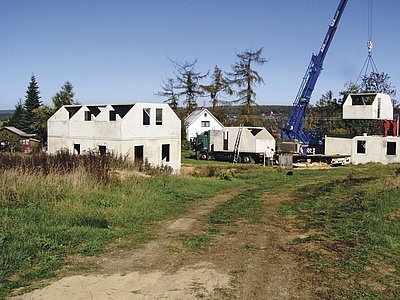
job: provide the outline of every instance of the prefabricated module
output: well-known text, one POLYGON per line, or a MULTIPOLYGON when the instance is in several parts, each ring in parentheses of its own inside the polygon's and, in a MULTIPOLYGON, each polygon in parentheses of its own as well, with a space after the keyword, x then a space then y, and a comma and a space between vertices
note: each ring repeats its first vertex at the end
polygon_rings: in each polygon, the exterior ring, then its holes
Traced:
POLYGON ((275 138, 263 127, 246 127, 240 126, 238 127, 226 127, 222 130, 211 130, 198 134, 196 138, 192 140, 192 148, 196 153, 198 159, 212 159, 226 161, 248 163, 259 163, 263 162, 265 153, 267 149, 275 149, 275 138))

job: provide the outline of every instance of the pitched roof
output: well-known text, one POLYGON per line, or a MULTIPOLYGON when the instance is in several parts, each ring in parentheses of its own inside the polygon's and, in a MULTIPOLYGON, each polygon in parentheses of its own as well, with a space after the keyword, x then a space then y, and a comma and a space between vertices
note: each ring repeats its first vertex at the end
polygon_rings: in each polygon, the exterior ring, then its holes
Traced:
POLYGON ((200 116, 204 109, 203 110, 199 109, 194 111, 186 118, 186 121, 188 125, 190 124, 200 116))
POLYGON ((219 120, 207 109, 205 108, 201 108, 203 109, 198 109, 192 112, 185 120, 188 126, 191 124, 205 112, 206 112, 219 123, 223 128, 223 126, 219 120))
POLYGON ((30 134, 26 133, 23 131, 12 126, 5 126, 4 128, 12 132, 21 137, 27 137, 25 138, 33 137, 36 135, 34 134, 30 134))

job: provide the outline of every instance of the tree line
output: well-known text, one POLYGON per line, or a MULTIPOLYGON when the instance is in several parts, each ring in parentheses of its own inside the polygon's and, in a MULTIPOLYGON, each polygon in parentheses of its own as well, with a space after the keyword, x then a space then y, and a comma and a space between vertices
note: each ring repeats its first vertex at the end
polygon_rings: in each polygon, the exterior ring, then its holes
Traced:
POLYGON ((66 81, 59 91, 52 97, 52 106, 46 105, 42 103, 38 84, 35 75, 33 74, 28 85, 24 102, 21 98, 15 106, 15 110, 9 119, 4 124, 4 126, 13 126, 28 133, 36 134, 37 138, 44 142, 47 140, 47 121, 55 111, 64 105, 78 104, 77 100, 74 99, 75 93, 74 93, 72 84, 68 81, 66 81))

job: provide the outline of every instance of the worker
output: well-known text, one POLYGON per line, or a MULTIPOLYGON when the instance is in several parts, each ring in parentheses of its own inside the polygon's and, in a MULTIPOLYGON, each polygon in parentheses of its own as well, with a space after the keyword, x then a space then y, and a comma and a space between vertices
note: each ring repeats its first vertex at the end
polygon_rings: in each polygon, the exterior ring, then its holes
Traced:
POLYGON ((267 147, 267 148, 265 152, 265 156, 267 161, 267 165, 270 166, 272 165, 273 161, 274 150, 272 149, 268 146, 267 147))

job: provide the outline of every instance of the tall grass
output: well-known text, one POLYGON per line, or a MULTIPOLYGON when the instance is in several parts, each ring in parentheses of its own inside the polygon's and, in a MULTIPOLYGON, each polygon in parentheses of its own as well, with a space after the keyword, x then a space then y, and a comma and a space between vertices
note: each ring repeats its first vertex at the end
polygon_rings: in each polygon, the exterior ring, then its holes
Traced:
POLYGON ((64 263, 64 259, 67 255, 77 253, 85 255, 92 255, 103 250, 106 244, 118 238, 130 236, 136 240, 148 235, 146 228, 154 222, 174 217, 183 211, 187 205, 199 198, 210 196, 218 190, 234 185, 234 183, 213 178, 183 178, 175 176, 158 175, 150 177, 128 176, 124 179, 115 179, 109 170, 116 167, 112 163, 112 158, 105 158, 103 166, 110 166, 95 174, 90 173, 103 158, 91 156, 80 158, 70 155, 64 155, 57 158, 45 156, 11 158, 7 156, 1 157, 0 176, 0 298, 4 297, 14 288, 26 285, 31 281, 50 276, 64 263), (64 162, 57 166, 57 160, 64 162))
POLYGON ((115 155, 111 153, 100 155, 96 152, 89 151, 82 155, 77 155, 73 154, 67 150, 62 150, 53 155, 49 155, 45 153, 37 153, 30 155, 10 154, 4 153, 0 154, 0 170, 17 170, 24 174, 41 174, 45 175, 52 174, 66 174, 79 172, 83 170, 88 175, 98 182, 103 183, 109 183, 111 179, 110 172, 116 169, 129 169, 152 174, 172 174, 172 169, 168 166, 153 166, 146 160, 140 163, 135 163, 131 161, 126 157, 115 155))

